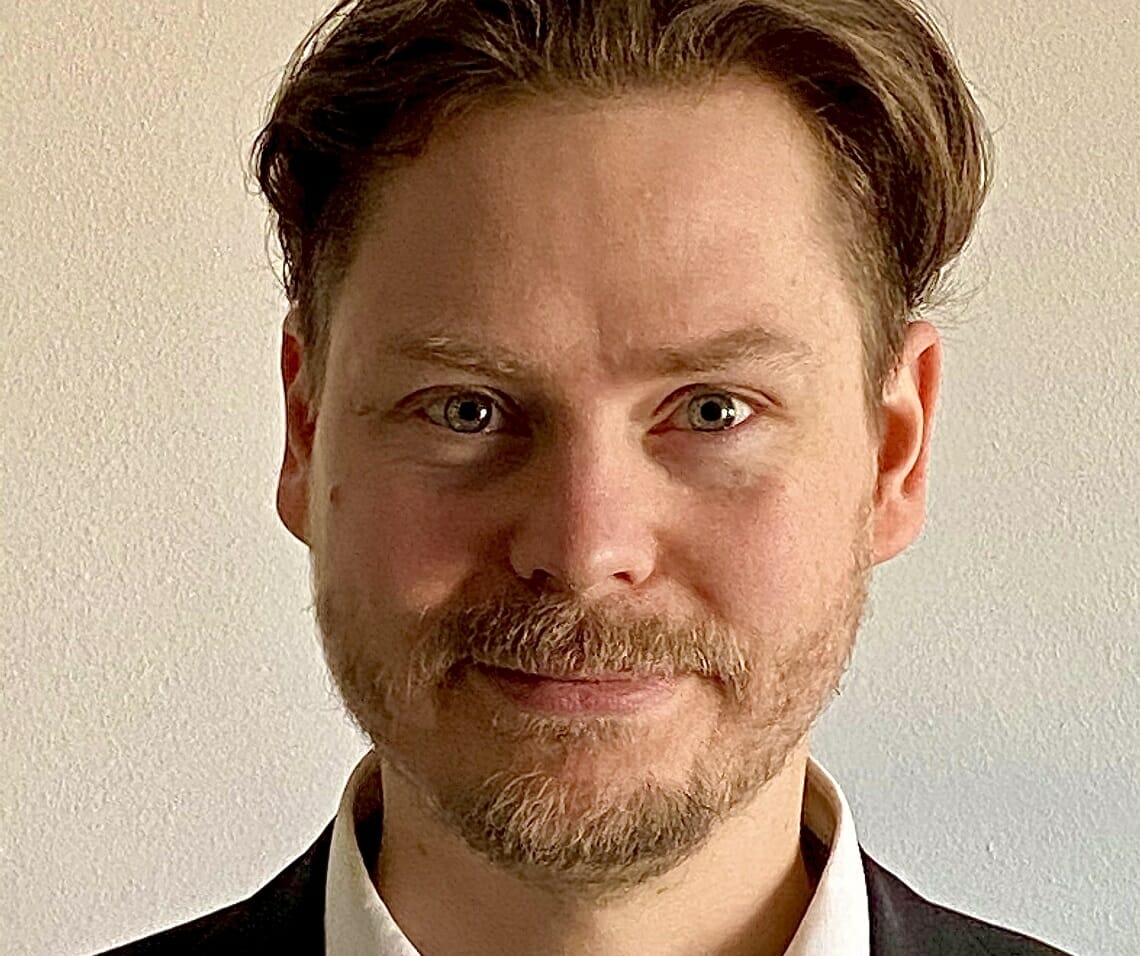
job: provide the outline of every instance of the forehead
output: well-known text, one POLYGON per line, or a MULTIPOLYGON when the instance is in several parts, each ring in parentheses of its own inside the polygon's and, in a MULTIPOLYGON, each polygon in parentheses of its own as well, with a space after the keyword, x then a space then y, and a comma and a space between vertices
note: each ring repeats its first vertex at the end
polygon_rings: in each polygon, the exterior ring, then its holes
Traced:
POLYGON ((649 90, 606 101, 535 100, 476 110, 438 132, 422 157, 387 174, 374 192, 353 259, 333 310, 333 339, 407 340, 421 329, 487 344, 511 342, 511 352, 551 357, 590 351, 596 360, 620 367, 626 354, 652 345, 672 346, 754 323, 782 336, 828 347, 855 334, 855 306, 843 274, 837 236, 831 221, 828 170, 811 131, 782 92, 756 77, 736 76, 692 90, 649 90))

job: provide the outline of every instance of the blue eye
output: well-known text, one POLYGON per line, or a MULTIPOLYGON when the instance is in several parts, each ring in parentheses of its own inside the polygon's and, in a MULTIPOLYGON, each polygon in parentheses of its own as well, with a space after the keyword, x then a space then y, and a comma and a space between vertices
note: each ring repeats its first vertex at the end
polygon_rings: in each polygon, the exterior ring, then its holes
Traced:
POLYGON ((445 427, 458 434, 476 434, 499 429, 488 427, 498 406, 496 400, 483 393, 474 391, 449 392, 439 400, 433 401, 423 406, 425 416, 434 424, 445 427))
MULTIPOLYGON (((422 406, 422 413, 429 421, 458 435, 496 434, 512 427, 499 400, 484 392, 472 390, 446 392, 422 406)), ((705 433, 720 433, 734 430, 757 412, 748 401, 726 392, 703 389, 693 394, 670 418, 673 427, 705 433), (685 421, 678 421, 682 414, 685 421)))
POLYGON ((703 392, 693 396, 685 406, 688 424, 696 431, 709 432, 721 432, 731 430, 752 416, 754 412, 747 403, 726 393, 714 392, 703 392))

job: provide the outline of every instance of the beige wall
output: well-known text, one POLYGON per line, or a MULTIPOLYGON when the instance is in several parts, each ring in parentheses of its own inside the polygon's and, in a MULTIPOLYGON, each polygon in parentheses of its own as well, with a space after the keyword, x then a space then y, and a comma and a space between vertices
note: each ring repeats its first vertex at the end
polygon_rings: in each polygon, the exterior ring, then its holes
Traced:
MULTIPOLYGON (((0 621, 4 691, 0 709, 0 949, 9 954, 86 953, 242 897, 303 849, 331 816, 347 771, 362 749, 329 690, 311 620, 305 553, 278 524, 272 505, 283 425, 275 362, 282 301, 266 257, 264 208, 244 187, 241 164, 279 70, 323 0, 95 0, 33 4, 0 4, 0 412, 0 621)), ((873 610, 844 692, 818 730, 816 753, 846 787, 866 847, 935 899, 1036 932, 1079 953, 1125 956, 1140 952, 1140 725, 1138 575, 1138 308, 1140 12, 1125 0, 944 0, 939 12, 995 127, 1000 176, 961 279, 978 290, 947 337, 947 377, 935 448, 930 524, 920 545, 878 574, 873 610)))

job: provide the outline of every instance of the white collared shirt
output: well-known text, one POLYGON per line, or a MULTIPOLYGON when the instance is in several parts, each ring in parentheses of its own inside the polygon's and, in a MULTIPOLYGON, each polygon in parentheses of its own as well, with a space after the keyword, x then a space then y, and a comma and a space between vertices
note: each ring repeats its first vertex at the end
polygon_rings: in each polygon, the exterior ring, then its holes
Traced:
MULTIPOLYGON (((826 862, 811 901, 785 956, 870 956, 869 908, 865 879, 851 811, 836 781, 809 755, 807 766, 802 821, 827 849, 826 862)), ((421 956, 399 928, 373 884, 357 841, 353 809, 359 785, 377 771, 378 756, 372 751, 357 764, 344 791, 334 824, 327 874, 325 918, 325 956, 421 956)))

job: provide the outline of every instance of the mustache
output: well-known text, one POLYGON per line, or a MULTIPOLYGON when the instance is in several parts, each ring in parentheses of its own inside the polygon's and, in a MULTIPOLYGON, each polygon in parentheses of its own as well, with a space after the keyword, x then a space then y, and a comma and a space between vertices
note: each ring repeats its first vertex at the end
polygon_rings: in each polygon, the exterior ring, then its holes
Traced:
POLYGON ((692 674, 718 682, 737 702, 746 699, 751 674, 748 656, 730 628, 710 619, 675 619, 659 612, 641 616, 615 607, 587 605, 573 596, 504 594, 456 606, 447 606, 424 613, 412 638, 411 683, 422 686, 454 685, 471 665, 501 668, 546 676, 580 679, 622 673, 634 675, 671 677, 692 674))

